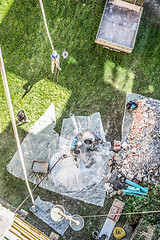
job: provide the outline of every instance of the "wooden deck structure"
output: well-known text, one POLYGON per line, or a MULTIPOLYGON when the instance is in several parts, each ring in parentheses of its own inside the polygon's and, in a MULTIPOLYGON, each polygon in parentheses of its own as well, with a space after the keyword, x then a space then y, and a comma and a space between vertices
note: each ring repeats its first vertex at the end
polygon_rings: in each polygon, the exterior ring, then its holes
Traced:
POLYGON ((0 205, 0 239, 5 240, 15 240, 19 239, 24 240, 50 240, 50 238, 42 232, 36 228, 32 226, 32 225, 21 218, 16 214, 15 214, 8 209, 0 205))

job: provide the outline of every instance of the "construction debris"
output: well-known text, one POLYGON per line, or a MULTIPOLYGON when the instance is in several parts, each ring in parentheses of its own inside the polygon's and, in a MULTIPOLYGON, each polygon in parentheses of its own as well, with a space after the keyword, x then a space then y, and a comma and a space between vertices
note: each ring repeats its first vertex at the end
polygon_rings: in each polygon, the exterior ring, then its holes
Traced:
POLYGON ((114 151, 120 151, 121 147, 121 142, 119 141, 114 140, 114 151))
POLYGON ((125 111, 125 114, 123 122, 122 135, 122 149, 116 154, 114 156, 115 167, 125 175, 129 179, 132 181, 134 179, 138 179, 139 181, 148 182, 155 185, 157 181, 160 181, 160 144, 159 146, 160 138, 160 101, 150 98, 143 97, 139 95, 135 94, 127 94, 127 102, 130 100, 136 101, 138 103, 138 107, 132 112, 125 111))
POLYGON ((126 180, 125 182, 131 186, 128 186, 126 190, 124 189, 122 190, 124 195, 133 195, 139 197, 141 197, 143 195, 147 195, 148 191, 148 188, 145 188, 127 179, 126 180))
POLYGON ((50 163, 54 164, 58 156, 63 153, 67 154, 67 159, 56 166, 55 171, 51 173, 52 180, 52 184, 54 183, 56 191, 69 196, 83 201, 101 206, 103 206, 104 201, 106 193, 104 178, 110 171, 111 167, 108 166, 107 161, 112 158, 113 152, 109 151, 111 146, 110 142, 106 142, 105 136, 102 124, 100 114, 96 113, 88 117, 82 116, 73 116, 67 119, 63 119, 63 122, 59 142, 59 148, 56 152, 51 159, 50 163))
POLYGON ((125 183, 125 177, 119 172, 115 169, 109 174, 108 173, 108 178, 105 178, 105 181, 108 185, 106 187, 108 186, 110 188, 108 189, 110 193, 111 192, 114 190, 117 191, 117 190, 122 189, 124 188, 126 184, 125 183))
POLYGON ((50 236, 48 237, 52 240, 58 240, 59 239, 59 235, 54 233, 55 232, 51 232, 50 236))

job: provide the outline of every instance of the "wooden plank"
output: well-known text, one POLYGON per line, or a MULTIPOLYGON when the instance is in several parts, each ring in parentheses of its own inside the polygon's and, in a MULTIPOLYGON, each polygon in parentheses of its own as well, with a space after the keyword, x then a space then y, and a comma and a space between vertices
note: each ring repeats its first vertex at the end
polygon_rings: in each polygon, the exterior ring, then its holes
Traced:
POLYGON ((120 214, 121 214, 123 209, 125 205, 125 203, 117 199, 115 199, 110 210, 108 214, 108 218, 109 218, 114 221, 117 222, 118 222, 118 221, 120 217, 119 213, 120 214))
POLYGON ((112 4, 116 4, 115 5, 123 7, 128 8, 132 10, 137 11, 137 12, 140 11, 141 7, 137 5, 123 1, 119 0, 113 0, 112 3, 112 4))
POLYGON ((127 53, 131 53, 132 52, 132 48, 125 47, 114 43, 110 42, 109 41, 98 38, 95 39, 95 43, 96 43, 100 45, 104 45, 103 46, 108 48, 112 50, 122 51, 127 53))
POLYGON ((124 0, 127 2, 138 5, 139 6, 143 5, 144 4, 144 0, 124 0))

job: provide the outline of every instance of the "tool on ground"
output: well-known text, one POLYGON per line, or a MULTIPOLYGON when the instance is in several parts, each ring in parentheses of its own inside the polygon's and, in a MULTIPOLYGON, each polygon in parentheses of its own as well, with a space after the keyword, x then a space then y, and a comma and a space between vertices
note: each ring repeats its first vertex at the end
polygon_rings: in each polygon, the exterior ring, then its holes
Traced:
POLYGON ((99 238, 99 232, 97 231, 93 231, 92 234, 93 239, 98 240, 99 238))
POLYGON ((115 236, 117 239, 121 239, 125 236, 125 232, 123 228, 119 227, 115 227, 113 231, 114 238, 115 236))
POLYGON ((46 174, 48 170, 49 163, 44 161, 33 161, 32 168, 32 172, 37 173, 39 173, 46 174))
POLYGON ((77 215, 70 216, 65 214, 65 209, 60 205, 56 205, 52 208, 51 213, 51 217, 54 221, 58 222, 63 220, 65 217, 65 219, 70 221, 70 226, 73 230, 77 231, 81 230, 84 226, 84 222, 83 218, 79 215, 75 214, 77 215))
POLYGON ((125 182, 130 185, 132 186, 128 186, 127 189, 124 189, 122 190, 124 195, 128 195, 140 197, 143 195, 145 195, 146 197, 148 190, 147 186, 146 188, 145 188, 135 183, 128 179, 127 178, 125 182))
MULTIPOLYGON (((57 161, 48 171, 42 178, 40 182, 35 186, 31 192, 33 193, 34 191, 41 183, 51 171, 57 164, 61 159, 63 159, 67 158, 67 155, 65 154, 63 154, 57 161)), ((16 213, 26 201, 29 197, 31 195, 28 195, 18 207, 14 212, 16 213)))

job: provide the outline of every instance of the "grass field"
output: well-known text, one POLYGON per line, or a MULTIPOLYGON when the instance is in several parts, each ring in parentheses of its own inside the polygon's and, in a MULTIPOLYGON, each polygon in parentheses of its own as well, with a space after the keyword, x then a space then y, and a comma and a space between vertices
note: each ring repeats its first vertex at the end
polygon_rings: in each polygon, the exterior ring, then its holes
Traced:
MULTIPOLYGON (((39 4, 39 2, 34 0, 27 1, 21 0, 1 0, 0 6, 1 14, 0 26, 1 40, 1 45, 12 102, 14 110, 15 116, 20 109, 24 109, 31 122, 18 128, 19 135, 22 142, 28 130, 38 118, 42 115, 53 101, 56 109, 57 125, 56 130, 59 132, 61 128, 62 119, 69 116, 73 113, 76 115, 89 115, 99 111, 102 117, 104 127, 108 129, 108 140, 113 141, 114 138, 121 139, 121 126, 125 102, 125 96, 127 91, 136 93, 155 98, 160 99, 160 62, 160 25, 148 10, 144 10, 134 50, 131 54, 113 52, 102 47, 94 43, 105 3, 104 0, 77 1, 71 0, 44 0, 43 2, 50 32, 54 47, 61 56, 65 48, 69 55, 64 61, 61 67, 62 71, 53 79, 50 68, 50 56, 52 52, 46 32, 39 4)), ((14 177, 7 172, 6 167, 17 149, 12 128, 8 109, 1 79, 0 80, 0 159, 1 163, 0 172, 0 197, 16 206, 23 200, 27 193, 25 185, 21 180, 14 177)), ((73 209, 83 215, 98 212, 106 212, 106 208, 110 206, 106 200, 105 209, 101 209, 91 205, 83 203, 40 189, 36 193, 47 199, 50 198, 55 201, 69 204, 68 208, 73 209)), ((87 222, 83 231, 77 235, 77 239, 88 239, 93 228, 99 220, 99 226, 103 225, 104 219, 94 219, 87 222)), ((69 232, 66 236, 71 236, 74 232, 69 232)), ((27 209, 29 202, 24 206, 27 209)), ((73 235, 73 238, 62 238, 65 239, 75 239, 73 235)))

